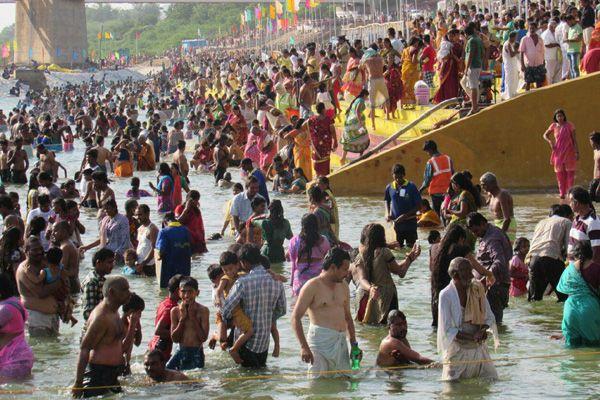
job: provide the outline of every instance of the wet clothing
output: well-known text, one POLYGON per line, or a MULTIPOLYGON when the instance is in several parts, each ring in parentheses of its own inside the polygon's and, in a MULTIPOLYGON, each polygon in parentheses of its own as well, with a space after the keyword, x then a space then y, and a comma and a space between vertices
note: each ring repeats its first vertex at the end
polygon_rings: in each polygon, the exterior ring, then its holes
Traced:
POLYGON ((84 398, 99 396, 109 393, 121 393, 122 391, 118 378, 122 373, 124 369, 124 365, 114 366, 109 366, 91 363, 89 363, 84 374, 83 388, 78 397, 86 397, 84 398))
POLYGON ((205 356, 202 347, 190 347, 180 346, 177 350, 173 355, 166 365, 166 369, 183 370, 187 370, 200 368, 204 368, 205 360, 205 356))

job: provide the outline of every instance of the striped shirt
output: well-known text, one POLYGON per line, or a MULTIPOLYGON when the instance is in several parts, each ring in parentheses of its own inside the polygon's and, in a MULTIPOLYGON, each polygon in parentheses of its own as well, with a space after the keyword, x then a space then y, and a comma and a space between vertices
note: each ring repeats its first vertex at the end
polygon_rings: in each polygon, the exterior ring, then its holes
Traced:
POLYGON ((568 251, 570 252, 575 244, 584 241, 590 241, 595 254, 600 248, 600 221, 593 210, 588 215, 583 217, 579 216, 575 216, 570 232, 568 251))
MULTIPOLYGON (((231 319, 233 310, 240 303, 244 312, 253 322, 254 334, 245 345, 248 350, 257 353, 262 353, 268 351, 271 328, 272 323, 285 314, 286 308, 286 302, 283 284, 274 280, 268 272, 261 266, 255 266, 248 274, 237 279, 222 307, 222 315, 225 320, 231 319)), ((240 332, 236 330, 236 338, 240 332)))

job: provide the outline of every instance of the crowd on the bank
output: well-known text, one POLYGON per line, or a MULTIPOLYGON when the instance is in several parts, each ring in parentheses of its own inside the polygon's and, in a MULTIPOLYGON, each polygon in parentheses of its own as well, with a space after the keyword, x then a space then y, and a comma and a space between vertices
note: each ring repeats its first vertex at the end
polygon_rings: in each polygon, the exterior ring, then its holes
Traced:
MULTIPOLYGON (((144 363, 148 376, 155 381, 178 381, 188 379, 182 371, 205 367, 204 343, 228 351, 234 361, 248 368, 265 367, 272 336, 274 357, 279 356, 280 338, 276 321, 288 311, 284 285, 291 285, 292 327, 311 375, 358 366, 362 356, 353 322, 388 325, 389 333, 381 343, 376 364, 385 367, 407 363, 430 364, 434 361, 412 350, 407 339, 407 316, 403 315, 393 274, 403 278, 422 251, 417 242, 418 228, 429 228, 432 326, 436 327, 444 380, 497 376, 485 342, 490 331, 497 340, 496 324, 501 324, 510 297, 526 295, 531 302, 541 300, 551 289, 565 305, 562 328, 566 346, 600 345, 599 301, 600 277, 600 224, 592 203, 600 198, 600 132, 589 135, 595 158, 594 180, 589 190, 573 185, 579 154, 574 125, 560 109, 541 138, 550 144, 561 200, 536 227, 532 238, 518 237, 513 198, 491 171, 474 182, 471 173, 458 167, 432 140, 423 145, 429 158, 420 187, 407 180, 404 165, 393 165, 391 182, 385 189, 386 220, 392 224, 395 238, 387 238, 383 224, 369 223, 363 229, 357 251, 339 239, 341 216, 328 178, 331 155, 341 143, 344 152, 363 153, 369 146, 365 114, 384 104, 389 116, 410 91, 409 82, 436 80, 417 65, 438 58, 444 70, 443 41, 464 21, 467 57, 452 58, 455 69, 465 61, 467 81, 475 79, 476 55, 484 61, 480 35, 496 19, 472 11, 471 20, 460 8, 442 36, 442 17, 435 36, 417 30, 401 52, 393 29, 380 46, 340 40, 334 52, 308 44, 302 56, 295 48, 264 60, 252 54, 202 54, 192 59, 172 55, 172 66, 146 82, 109 84, 100 80, 28 95, 25 105, 0 116, 5 131, 0 141, 0 214, 3 220, 0 255, 0 379, 19 379, 29 376, 35 358, 25 336, 58 336, 60 323, 81 324, 82 333, 73 394, 88 396, 120 390, 119 377, 128 374, 133 347, 149 341, 144 363), (232 190, 220 234, 206 236, 199 194, 189 183, 191 174, 213 173, 216 190, 232 190), (191 277, 192 256, 208 251, 209 241, 224 237, 232 243, 206 271, 214 289, 213 305, 198 304, 198 277, 191 277), (155 331, 142 333, 140 317, 147 304, 129 289, 128 275, 152 277, 169 293, 156 308, 155 331), (292 227, 284 214, 285 197, 271 198, 274 192, 308 195, 308 210, 298 227, 292 227), (63 152, 84 145, 81 162, 71 179, 62 180, 57 145, 63 152), (83 244, 86 228, 80 221, 81 207, 98 210, 98 238, 83 244), (115 179, 132 180, 125 204, 118 204, 111 183, 115 179), (151 208, 139 200, 155 196, 161 227, 151 221, 151 208), (157 171, 157 179, 144 188, 135 172, 157 171), (92 268, 83 275, 79 265, 85 253, 90 253, 92 268), (27 184, 29 189, 23 203, 13 186, 27 184), (244 183, 233 182, 230 168, 239 166, 244 183), (335 119, 343 120, 343 132, 336 134, 335 119), (301 323, 306 313, 310 323, 306 334, 301 323), (442 40, 436 54, 433 36, 442 40), (343 96, 349 101, 347 110, 341 110, 343 96), (277 272, 289 260, 290 271, 277 272), (421 41, 429 44, 431 51, 421 50, 421 41)), ((535 22, 545 20, 546 10, 531 3, 528 38, 535 42, 535 22)), ((448 80, 443 78, 434 98, 443 99, 448 80)), ((513 32, 508 22, 493 25, 496 32, 513 32)), ((588 15, 585 2, 581 14, 588 15)))

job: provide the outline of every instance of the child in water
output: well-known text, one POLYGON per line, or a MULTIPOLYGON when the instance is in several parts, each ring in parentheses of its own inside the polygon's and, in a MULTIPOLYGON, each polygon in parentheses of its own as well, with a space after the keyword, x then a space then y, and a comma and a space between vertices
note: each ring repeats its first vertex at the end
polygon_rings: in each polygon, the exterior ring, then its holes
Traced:
POLYGON ((197 280, 190 277, 183 277, 179 286, 180 297, 182 301, 178 306, 173 308, 170 313, 171 319, 171 335, 173 342, 180 345, 169 361, 166 366, 168 369, 185 370, 203 368, 205 359, 202 345, 207 339, 209 331, 209 312, 208 308, 195 301, 199 293, 197 280))
POLYGON ((69 293, 70 285, 68 277, 63 266, 60 262, 63 254, 61 249, 53 247, 48 250, 46 254, 47 267, 42 269, 39 276, 40 282, 49 285, 61 279, 62 283, 61 291, 55 292, 54 296, 58 302, 58 313, 62 321, 66 323, 70 322, 73 327, 78 321, 73 315, 73 308, 74 302, 69 293))
POLYGON ((529 240, 523 237, 519 237, 514 244, 514 250, 515 254, 510 262, 509 269, 511 280, 509 295, 513 297, 517 297, 525 295, 527 292, 527 286, 529 271, 527 266, 524 261, 527 254, 529 252, 530 244, 529 240))
POLYGON ((436 227, 440 226, 441 222, 440 218, 436 212, 432 209, 428 200, 423 198, 420 211, 418 214, 418 220, 417 225, 420 227, 436 227))
POLYGON ((149 192, 143 189, 140 189, 140 179, 137 177, 133 177, 130 184, 131 186, 130 190, 126 193, 126 197, 129 198, 133 199, 138 200, 142 197, 148 197, 152 196, 149 192))
MULTIPOLYGON (((138 295, 133 292, 128 303, 123 305, 122 308, 123 313, 121 317, 125 333, 129 331, 129 325, 131 317, 134 313, 138 313, 141 315, 145 308, 145 301, 138 295)), ((134 344, 137 348, 141 344, 142 338, 142 330, 139 317, 137 320, 137 326, 132 327, 135 331, 133 340, 127 348, 122 348, 125 356, 125 367, 123 375, 126 376, 131 374, 130 365, 131 355, 134 344)))
MULTIPOLYGON (((243 346, 252 336, 254 332, 252 322, 242 309, 239 304, 232 312, 232 320, 229 324, 223 320, 219 310, 217 317, 217 323, 219 327, 219 340, 224 351, 227 347, 227 328, 236 327, 242 332, 229 351, 231 356, 238 365, 242 362, 239 351, 243 346)), ((216 306, 220 309, 234 284, 237 279, 245 273, 240 271, 240 266, 238 258, 236 254, 230 251, 225 251, 221 255, 219 264, 223 272, 216 290, 215 301, 216 306)), ((280 351, 279 334, 275 321, 271 327, 271 332, 274 342, 273 357, 278 357, 280 351)), ((272 275, 276 280, 276 277, 272 275)))

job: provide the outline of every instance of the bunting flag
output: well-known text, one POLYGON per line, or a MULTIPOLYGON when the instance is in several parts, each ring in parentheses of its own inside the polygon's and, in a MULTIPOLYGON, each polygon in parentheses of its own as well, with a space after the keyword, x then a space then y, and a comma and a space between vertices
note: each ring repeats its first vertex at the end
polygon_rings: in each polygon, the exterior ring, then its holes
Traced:
POLYGON ((309 9, 311 8, 311 4, 312 4, 311 0, 305 0, 305 8, 309 9))
POLYGON ((110 40, 112 38, 112 34, 109 32, 105 32, 105 38, 106 40, 110 40))
POLYGON ((139 31, 135 33, 135 39, 138 40, 141 38, 141 31, 140 33, 139 31))
POLYGON ((293 13, 296 11, 295 8, 295 1, 293 0, 286 0, 286 10, 293 13))
MULTIPOLYGON (((273 5, 269 5, 269 15, 270 19, 274 20, 276 17, 276 11, 274 6, 273 5)), ((306 0, 308 1, 310 0, 306 0)))
POLYGON ((281 2, 277 0, 275 0, 275 4, 276 12, 277 15, 282 15, 283 13, 283 7, 281 2))
POLYGON ((103 36, 102 33, 103 32, 99 32, 97 35, 98 40, 101 40, 103 36))
POLYGON ((9 58, 10 52, 9 46, 8 46, 5 44, 3 44, 1 54, 3 59, 9 58))

